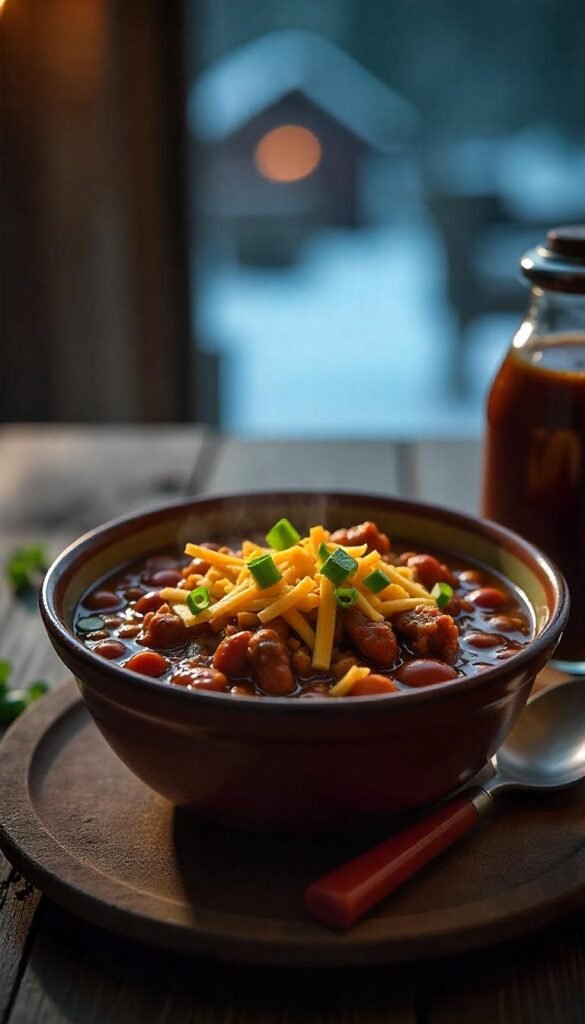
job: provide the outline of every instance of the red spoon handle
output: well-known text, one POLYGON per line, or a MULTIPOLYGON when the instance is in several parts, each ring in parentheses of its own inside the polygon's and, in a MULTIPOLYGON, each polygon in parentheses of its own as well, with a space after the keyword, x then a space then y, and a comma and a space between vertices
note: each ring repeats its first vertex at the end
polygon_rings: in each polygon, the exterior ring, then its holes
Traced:
POLYGON ((377 903, 472 828, 477 823, 479 815, 471 797, 461 796, 440 807, 427 817, 311 884, 305 892, 305 906, 310 916, 321 923, 336 928, 348 928, 377 903))

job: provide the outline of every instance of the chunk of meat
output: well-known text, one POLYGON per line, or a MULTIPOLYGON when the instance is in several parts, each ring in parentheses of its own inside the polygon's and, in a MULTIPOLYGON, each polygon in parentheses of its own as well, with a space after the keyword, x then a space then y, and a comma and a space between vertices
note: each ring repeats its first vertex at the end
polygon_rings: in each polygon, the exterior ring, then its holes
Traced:
POLYGON ((366 617, 360 610, 354 607, 345 611, 344 616, 346 629, 353 644, 364 658, 383 667, 391 667, 397 656, 398 646, 392 626, 387 621, 379 621, 375 622, 366 617))
POLYGON ((459 649, 458 639, 459 633, 458 626, 450 615, 446 614, 437 608, 422 605, 411 610, 400 613, 394 619, 395 628, 410 641, 410 646, 413 652, 423 657, 433 654, 437 655, 447 662, 453 661, 459 649))
POLYGON ((253 636, 248 646, 248 657, 253 676, 260 689, 271 695, 286 695, 292 693, 295 689, 295 681, 286 644, 275 630, 267 628, 258 630, 253 636))
POLYGON ((446 565, 440 562, 433 556, 426 554, 414 554, 409 556, 406 563, 409 567, 414 569, 418 580, 423 586, 430 590, 439 582, 444 582, 453 587, 457 586, 458 580, 446 565))
POLYGON ((168 649, 177 647, 186 642, 187 638, 186 628, 181 618, 173 613, 168 605, 162 605, 160 609, 154 613, 149 613, 145 616, 143 634, 139 642, 143 645, 155 649, 168 649))
POLYGON ((102 589, 97 589, 83 601, 87 609, 94 610, 102 610, 115 608, 121 603, 121 599, 118 593, 102 589))
POLYGON ((390 542, 387 536, 380 531, 374 522, 366 521, 367 522, 347 528, 340 529, 334 532, 331 536, 331 541, 343 546, 351 546, 367 544, 368 552, 375 550, 384 555, 388 553, 390 549, 390 542))
POLYGON ((214 654, 213 661, 213 666, 227 676, 239 678, 247 675, 248 669, 247 661, 248 645, 253 635, 251 631, 245 630, 226 637, 220 642, 214 654))

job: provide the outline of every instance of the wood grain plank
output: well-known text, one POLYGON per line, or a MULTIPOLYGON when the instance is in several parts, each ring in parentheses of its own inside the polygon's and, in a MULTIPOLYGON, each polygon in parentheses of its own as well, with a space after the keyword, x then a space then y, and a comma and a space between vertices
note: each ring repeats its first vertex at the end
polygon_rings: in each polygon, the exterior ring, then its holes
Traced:
POLYGON ((4 528, 23 535, 29 530, 68 531, 71 537, 112 517, 177 498, 184 494, 206 442, 206 431, 198 426, 133 427, 91 427, 78 426, 7 427, 0 430, 0 521, 4 528))
POLYGON ((581 911, 567 920, 516 943, 491 950, 489 956, 483 955, 433 966, 428 1024, 489 1024, 582 1024, 585 1020, 585 912, 581 911))
POLYGON ((382 1024, 416 1024, 412 972, 402 969, 345 971, 341 972, 262 969, 191 959, 137 945, 80 922, 48 902, 9 1020, 10 1024, 59 1024, 78 1020, 86 1024, 137 1024, 167 1022, 174 1024, 285 1024, 301 1021, 305 1024, 382 1024))
MULTIPOLYGON (((81 532, 113 516, 183 495, 206 445, 206 433, 199 428, 58 427, 17 426, 0 429, 0 565, 4 565, 14 547, 32 541, 46 542, 49 560, 81 532)), ((64 668, 51 647, 38 614, 36 593, 16 598, 1 575, 0 582, 0 656, 12 662, 11 684, 21 687, 37 677, 54 684, 64 677, 64 668)), ((0 856, 0 1021, 4 1019, 18 983, 33 920, 41 896, 0 856)))
POLYGON ((249 490, 276 490, 280 488, 339 489, 371 492, 381 494, 397 494, 400 488, 395 444, 383 441, 362 442, 350 441, 304 442, 300 441, 244 441, 228 438, 223 442, 206 480, 200 484, 205 493, 230 493, 249 490))
POLYGON ((41 898, 39 893, 16 871, 0 852, 0 1021, 6 1021, 19 981, 21 972, 24 968, 25 958, 32 939, 32 926, 41 898))
MULTIPOLYGON (((11 551, 20 544, 36 541, 45 542, 49 561, 80 534, 110 518, 156 504, 180 498, 186 491, 207 442, 206 432, 199 427, 107 427, 19 426, 0 429, 0 566, 4 565, 11 551)), ((13 666, 13 686, 23 685, 34 678, 43 678, 52 683, 63 678, 63 668, 53 651, 38 616, 36 594, 15 598, 1 576, 0 581, 0 657, 9 659, 13 666)))

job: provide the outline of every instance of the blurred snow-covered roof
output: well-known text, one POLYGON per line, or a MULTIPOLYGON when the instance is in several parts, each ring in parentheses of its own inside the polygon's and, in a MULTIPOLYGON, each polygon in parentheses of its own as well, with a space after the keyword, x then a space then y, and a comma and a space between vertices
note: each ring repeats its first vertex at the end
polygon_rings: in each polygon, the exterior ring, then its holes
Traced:
POLYGON ((207 142, 217 142, 228 137, 262 112, 292 92, 297 90, 358 138, 373 148, 383 151, 393 150, 412 140, 418 128, 418 117, 411 104, 372 74, 336 45, 312 33, 300 30, 285 30, 267 34, 222 57, 200 75, 190 90, 188 113, 190 129, 197 139, 207 142))

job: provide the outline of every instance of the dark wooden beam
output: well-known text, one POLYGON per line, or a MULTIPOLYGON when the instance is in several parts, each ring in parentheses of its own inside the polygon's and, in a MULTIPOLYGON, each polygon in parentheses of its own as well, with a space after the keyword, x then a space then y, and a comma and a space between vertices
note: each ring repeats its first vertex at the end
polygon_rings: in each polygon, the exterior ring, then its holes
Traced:
POLYGON ((184 108, 183 3, 148 0, 130 4, 114 0, 6 0, 0 19, 1 72, 0 125, 2 136, 0 183, 2 210, 0 245, 2 280, 0 336, 0 418, 6 420, 154 421, 195 419, 192 397, 184 108))

